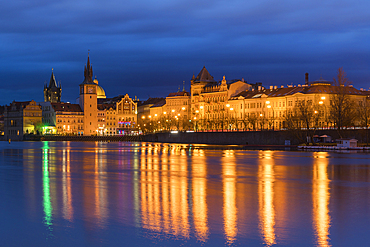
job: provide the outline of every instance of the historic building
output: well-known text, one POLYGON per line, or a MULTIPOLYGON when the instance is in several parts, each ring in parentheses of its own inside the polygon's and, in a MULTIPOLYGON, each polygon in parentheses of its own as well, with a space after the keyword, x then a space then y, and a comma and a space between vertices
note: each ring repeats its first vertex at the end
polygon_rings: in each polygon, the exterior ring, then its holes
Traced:
POLYGON ((120 101, 116 103, 116 117, 117 119, 116 132, 118 135, 131 134, 138 130, 136 129, 137 117, 137 103, 126 94, 120 101))
POLYGON ((58 103, 43 102, 39 104, 42 106, 43 124, 42 134, 47 134, 72 135, 83 135, 83 113, 79 104, 63 103, 64 102, 58 103))
MULTIPOLYGON (((310 125, 320 128, 329 128, 335 125, 334 121, 330 116, 330 112, 334 96, 340 94, 347 95, 354 111, 358 106, 367 104, 368 92, 355 89, 353 86, 334 86, 332 82, 321 79, 311 82, 308 81, 308 74, 306 74, 306 80, 304 84, 296 86, 290 85, 286 87, 282 86, 270 86, 269 90, 259 85, 255 85, 247 90, 235 93, 231 92, 231 97, 226 97, 226 93, 220 100, 208 99, 207 95, 204 91, 204 100, 198 100, 199 106, 192 113, 196 122, 196 128, 200 130, 252 130, 271 129, 278 130, 287 128, 289 123, 295 117, 302 113, 312 114, 314 116, 307 116, 306 122, 311 120, 310 125)), ((359 125, 358 120, 354 120, 353 125, 359 125)), ((305 127, 303 123, 299 123, 299 127, 305 127)))
POLYGON ((150 107, 147 107, 148 110, 143 114, 139 115, 141 129, 150 131, 171 130, 187 130, 191 128, 189 122, 191 113, 190 94, 184 90, 173 93, 170 93, 165 99, 161 98, 157 98, 156 104, 150 104, 150 107))
POLYGON ((87 64, 84 69, 84 81, 80 85, 80 91, 79 104, 83 112, 83 135, 89 136, 92 135, 97 135, 98 129, 98 116, 97 97, 97 93, 98 85, 93 82, 93 70, 90 64, 90 60, 88 55, 87 64))
POLYGON ((13 101, 9 106, 5 106, 4 119, 4 135, 6 140, 10 139, 15 140, 23 140, 23 136, 26 134, 36 134, 40 132, 42 127, 42 108, 33 100, 24 102, 19 102, 13 101))
POLYGON ((262 88, 261 83, 251 84, 246 83, 244 79, 238 80, 231 80, 227 81, 224 76, 221 82, 216 82, 204 66, 196 78, 193 74, 191 81, 191 119, 195 125, 195 129, 226 129, 225 121, 229 116, 230 109, 227 102, 232 97, 241 92, 253 90, 262 88))
POLYGON ((44 102, 50 102, 54 103, 61 102, 61 97, 62 89, 60 83, 58 86, 53 72, 53 68, 49 84, 48 87, 45 83, 44 88, 44 102))

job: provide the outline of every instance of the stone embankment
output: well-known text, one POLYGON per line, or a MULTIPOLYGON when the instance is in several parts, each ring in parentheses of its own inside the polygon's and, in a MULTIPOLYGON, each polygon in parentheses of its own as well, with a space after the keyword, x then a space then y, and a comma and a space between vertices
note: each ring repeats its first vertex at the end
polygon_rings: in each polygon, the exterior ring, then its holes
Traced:
MULTIPOLYGON (((206 144, 233 145, 247 145, 251 146, 268 145, 291 145, 296 146, 304 142, 304 140, 298 138, 297 134, 291 131, 234 131, 232 132, 182 132, 174 133, 168 132, 162 133, 148 134, 143 136, 143 141, 153 142, 174 143, 183 143, 206 144)), ((359 143, 367 143, 365 130, 343 130, 341 134, 343 138, 353 138, 357 139, 359 143)), ((333 140, 341 138, 336 130, 317 130, 314 135, 326 135, 331 136, 333 140)))

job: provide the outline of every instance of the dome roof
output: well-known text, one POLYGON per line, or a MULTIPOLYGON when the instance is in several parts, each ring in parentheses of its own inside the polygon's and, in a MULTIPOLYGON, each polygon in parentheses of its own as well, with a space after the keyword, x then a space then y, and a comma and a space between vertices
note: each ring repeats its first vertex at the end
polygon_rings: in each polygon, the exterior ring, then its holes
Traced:
POLYGON ((106 97, 105 92, 103 88, 101 86, 97 85, 97 97, 98 99, 102 98, 105 99, 106 97))
POLYGON ((100 86, 98 85, 98 81, 95 76, 95 80, 94 78, 93 83, 97 84, 97 98, 100 99, 105 99, 106 97, 104 89, 100 86))

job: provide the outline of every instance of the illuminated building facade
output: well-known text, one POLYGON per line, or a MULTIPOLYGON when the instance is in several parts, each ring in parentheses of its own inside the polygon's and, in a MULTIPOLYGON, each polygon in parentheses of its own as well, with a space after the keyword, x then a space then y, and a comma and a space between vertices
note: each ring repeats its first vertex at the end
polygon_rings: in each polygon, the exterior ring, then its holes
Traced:
POLYGON ((82 135, 83 131, 83 113, 81 109, 80 105, 76 104, 66 103, 57 103, 43 102, 39 104, 42 106, 43 122, 43 134, 49 134, 72 135, 82 135))
POLYGON ((127 93, 120 101, 116 103, 116 117, 118 121, 115 123, 117 123, 116 128, 116 134, 121 135, 127 134, 131 134, 136 131, 137 115, 137 104, 132 98, 131 99, 127 93))
POLYGON ((242 80, 226 81, 225 77, 218 84, 204 67, 196 78, 193 76, 191 83, 191 119, 196 130, 250 130, 273 129, 277 130, 286 128, 287 124, 286 119, 295 114, 299 105, 306 104, 306 107, 313 107, 315 126, 322 128, 334 126, 333 120, 329 118, 332 96, 340 92, 347 95, 355 108, 361 105, 368 105, 368 92, 364 91, 358 90, 351 86, 339 87, 333 86, 333 83, 322 79, 311 82, 308 81, 308 74, 306 74, 306 80, 305 84, 296 86, 291 85, 278 87, 273 85, 268 89, 264 88, 261 83, 247 84, 242 80))
MULTIPOLYGON (((319 80, 307 84, 295 86, 289 85, 286 87, 270 87, 270 89, 261 88, 260 90, 246 91, 240 93, 230 98, 227 104, 229 109, 230 123, 232 129, 273 129, 278 130, 287 127, 286 119, 297 113, 298 107, 301 103, 300 111, 308 110, 312 108, 315 116, 315 126, 321 128, 334 126, 333 119, 330 119, 330 114, 331 100, 333 96, 337 91, 330 81, 319 80)), ((362 91, 358 90, 351 86, 343 87, 343 93, 349 96, 350 100, 354 103, 354 108, 368 99, 367 95, 362 91)))
POLYGON ((41 128, 42 122, 42 108, 33 100, 31 101, 21 102, 17 102, 13 101, 10 105, 5 107, 4 118, 4 133, 5 139, 19 140, 23 140, 23 136, 26 134, 36 134, 40 131, 37 127, 41 128))
POLYGON ((241 92, 253 90, 260 88, 262 88, 261 83, 251 84, 246 83, 244 79, 227 81, 224 76, 221 82, 216 82, 204 66, 196 78, 193 74, 191 81, 191 119, 195 125, 195 129, 204 129, 206 130, 211 129, 222 130, 227 128, 225 122, 230 116, 230 108, 228 101, 231 97, 241 92))

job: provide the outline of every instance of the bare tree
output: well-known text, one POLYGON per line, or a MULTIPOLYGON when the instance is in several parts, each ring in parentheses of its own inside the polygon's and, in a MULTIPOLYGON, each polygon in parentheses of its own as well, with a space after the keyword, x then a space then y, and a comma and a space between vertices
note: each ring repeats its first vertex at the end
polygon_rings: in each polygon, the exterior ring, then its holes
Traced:
POLYGON ((356 108, 359 124, 359 126, 364 128, 365 132, 367 146, 369 142, 369 135, 368 130, 369 132, 370 116, 370 100, 368 96, 361 101, 358 102, 357 109, 356 108))
POLYGON ((345 127, 352 126, 353 122, 354 113, 352 105, 353 103, 348 93, 348 87, 351 82, 346 78, 346 74, 343 70, 343 67, 338 69, 337 79, 335 78, 333 79, 334 83, 333 84, 333 88, 334 94, 331 95, 330 100, 330 116, 333 121, 336 128, 340 137, 342 137, 341 130, 345 127))
POLYGON ((250 115, 248 117, 248 122, 252 125, 252 129, 255 130, 256 130, 257 117, 255 113, 250 113, 250 115))

